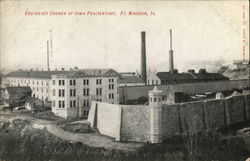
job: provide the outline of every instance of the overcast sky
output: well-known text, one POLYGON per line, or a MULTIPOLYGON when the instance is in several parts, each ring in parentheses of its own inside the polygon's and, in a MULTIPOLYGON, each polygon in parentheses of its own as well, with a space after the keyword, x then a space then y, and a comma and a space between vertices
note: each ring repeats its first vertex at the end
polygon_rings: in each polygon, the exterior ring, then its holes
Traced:
MULTIPOLYGON (((169 31, 171 27, 173 31, 173 39, 174 61, 175 67, 181 71, 185 71, 189 68, 193 67, 195 62, 222 60, 229 62, 235 59, 242 59, 243 51, 243 30, 246 29, 246 36, 248 36, 249 30, 248 25, 242 25, 244 11, 248 17, 248 1, 188 1, 176 2, 172 1, 166 2, 156 2, 108 1, 104 2, 100 1, 96 2, 65 1, 61 2, 57 1, 49 1, 45 2, 39 1, 1 1, 1 69, 34 68, 41 68, 46 69, 46 41, 50 39, 49 29, 53 29, 53 48, 55 51, 51 57, 50 63, 52 68, 66 67, 67 68, 77 66, 80 68, 113 68, 119 72, 140 70, 141 38, 140 31, 146 31, 147 59, 147 67, 161 71, 168 71, 169 31), (74 15, 56 16, 25 16, 25 11, 38 12, 62 11, 66 12, 70 11, 75 12, 82 11, 103 11, 116 12, 116 16, 78 16, 74 15), (126 16, 120 15, 121 10, 127 12, 132 11, 155 12, 155 16, 126 16)), ((247 42, 245 56, 249 57, 248 44, 247 42)))

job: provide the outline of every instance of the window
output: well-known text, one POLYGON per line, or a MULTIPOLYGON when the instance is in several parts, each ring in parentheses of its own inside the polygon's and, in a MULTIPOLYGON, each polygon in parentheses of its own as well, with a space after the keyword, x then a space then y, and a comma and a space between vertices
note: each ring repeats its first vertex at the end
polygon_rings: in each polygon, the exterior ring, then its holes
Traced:
POLYGON ((102 99, 96 99, 96 101, 101 102, 102 102, 102 99))
POLYGON ((76 84, 76 80, 70 80, 70 84, 71 86, 75 86, 76 84))
POLYGON ((65 106, 65 105, 64 101, 58 101, 59 107, 60 108, 64 108, 65 106))
POLYGON ((38 93, 39 89, 37 86, 37 91, 38 93))
POLYGON ((114 79, 109 79, 109 82, 114 82, 114 79))
POLYGON ((114 84, 109 84, 109 89, 114 89, 114 84))
POLYGON ((60 97, 64 97, 65 91, 64 93, 64 89, 59 89, 59 94, 58 92, 59 96, 60 97))
POLYGON ((156 85, 158 85, 158 80, 156 80, 156 85))
POLYGON ((89 96, 89 90, 90 89, 87 88, 83 89, 83 96, 89 96))
POLYGON ((39 85, 39 81, 37 79, 37 85, 39 85))
POLYGON ((84 116, 88 116, 89 112, 88 110, 84 110, 84 116))
POLYGON ((96 88, 96 95, 102 95, 102 88, 96 88))
POLYGON ((53 96, 57 95, 55 93, 55 89, 53 89, 53 96))
POLYGON ((154 85, 154 80, 152 80, 152 85, 154 85))
POLYGON ((109 94, 109 99, 113 99, 114 98, 114 94, 109 94))
POLYGON ((41 81, 42 87, 43 85, 43 81, 41 81))
POLYGON ((54 99, 52 102, 52 106, 55 107, 56 106, 55 103, 56 103, 54 99))
POLYGON ((83 81, 83 85, 89 85, 89 80, 88 79, 84 79, 83 81))
POLYGON ((96 79, 96 84, 99 85, 97 84, 102 84, 102 79, 96 79))
POLYGON ((155 103, 157 100, 155 96, 154 101, 155 103))
POLYGON ((76 89, 70 89, 70 95, 71 97, 75 97, 76 95, 76 89))
POLYGON ((63 80, 59 80, 58 84, 64 86, 65 85, 65 81, 63 80))
POLYGON ((84 100, 83 102, 83 106, 86 107, 90 106, 89 105, 89 100, 84 100))
POLYGON ((74 101, 70 101, 70 107, 76 107, 76 100, 72 100, 74 101))

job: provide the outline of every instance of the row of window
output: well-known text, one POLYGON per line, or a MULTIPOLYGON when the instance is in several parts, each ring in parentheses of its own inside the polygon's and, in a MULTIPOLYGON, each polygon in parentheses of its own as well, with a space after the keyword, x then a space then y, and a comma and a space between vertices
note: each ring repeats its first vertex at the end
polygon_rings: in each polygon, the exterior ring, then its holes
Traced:
MULTIPOLYGON (((151 80, 151 85, 158 85, 158 80, 151 80)), ((148 80, 148 85, 150 85, 150 80, 148 80)))
MULTIPOLYGON (((20 79, 22 80, 18 79, 17 80, 15 79, 13 80, 12 80, 9 82, 18 83, 31 84, 32 81, 32 85, 36 85, 34 84, 39 85, 39 80, 24 80, 20 79)), ((42 87, 44 85, 48 86, 49 82, 48 84, 48 81, 46 81, 40 80, 42 87)))
MULTIPOLYGON (((64 97, 65 95, 65 90, 63 89, 59 89, 58 92, 58 96, 60 97, 64 97)), ((70 97, 75 97, 76 95, 76 89, 70 89, 70 97)), ((89 88, 85 88, 84 90, 83 88, 83 96, 89 96, 89 88)), ((96 88, 96 94, 97 96, 101 96, 102 94, 102 88, 96 88)), ((54 88, 52 91, 53 96, 57 95, 56 94, 56 92, 54 88)), ((114 96, 109 96, 109 98, 114 98, 114 96)), ((113 87, 112 85, 111 87, 113 87)), ((113 93, 112 95, 114 95, 113 93)))
MULTIPOLYGON (((64 108, 65 106, 65 101, 60 101, 62 100, 58 101, 58 107, 60 108, 64 108)), ((83 106, 86 107, 90 106, 90 101, 88 100, 83 100, 83 106)), ((76 100, 71 100, 70 102, 70 106, 71 108, 76 107, 76 100)), ((52 106, 55 107, 56 107, 56 102, 54 99, 52 102, 52 106)))
MULTIPOLYGON (((58 85, 63 85, 61 86, 65 85, 65 80, 58 80, 58 85)), ((84 79, 83 81, 83 85, 89 85, 89 79, 84 79)), ((96 83, 97 85, 101 85, 102 83, 102 79, 96 79, 96 83)), ((76 84, 76 80, 70 80, 70 84, 71 86, 75 86, 76 84)), ((109 79, 109 83, 113 83, 114 81, 114 79, 109 79)), ((52 83, 53 83, 54 86, 56 83, 56 82, 54 79, 52 83)))
MULTIPOLYGON (((45 89, 45 91, 42 87, 41 90, 42 93, 46 91, 46 93, 48 93, 48 89, 45 89)), ((35 91, 35 87, 33 87, 32 89, 33 93, 35 91)), ((36 91, 39 92, 39 88, 37 86, 36 91)))

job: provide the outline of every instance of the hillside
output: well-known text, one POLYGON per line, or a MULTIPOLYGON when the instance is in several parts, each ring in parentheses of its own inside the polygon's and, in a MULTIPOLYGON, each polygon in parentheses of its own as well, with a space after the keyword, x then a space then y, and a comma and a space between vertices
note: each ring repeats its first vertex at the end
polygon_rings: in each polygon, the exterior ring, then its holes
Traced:
POLYGON ((234 67, 230 65, 226 66, 222 66, 218 71, 218 73, 223 74, 223 75, 228 77, 233 80, 244 79, 248 79, 250 78, 250 74, 249 76, 250 71, 249 64, 248 66, 244 65, 246 66, 242 66, 239 68, 234 67))

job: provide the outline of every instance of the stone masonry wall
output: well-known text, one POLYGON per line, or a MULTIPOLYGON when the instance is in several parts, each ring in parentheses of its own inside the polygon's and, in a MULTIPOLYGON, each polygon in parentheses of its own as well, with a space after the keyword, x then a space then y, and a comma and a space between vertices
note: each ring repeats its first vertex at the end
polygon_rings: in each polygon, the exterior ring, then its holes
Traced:
POLYGON ((208 100, 204 101, 204 111, 205 115, 206 127, 208 129, 220 128, 224 127, 226 122, 225 121, 225 114, 224 99, 211 99, 213 100, 208 100))
MULTIPOLYGON (((235 88, 242 89, 248 87, 249 87, 249 79, 244 79, 246 80, 233 80, 221 81, 209 82, 189 83, 177 84, 171 85, 174 91, 177 92, 182 92, 190 94, 200 93, 209 92, 219 92, 219 91, 235 89, 235 88)), ((128 87, 130 86, 124 87, 120 87, 119 89, 120 103, 124 103, 128 100, 133 100, 137 99, 141 97, 148 97, 148 92, 153 89, 154 86, 150 85, 148 86, 140 86, 128 87)), ((163 90, 169 87, 169 85, 158 85, 159 89, 163 90)))
POLYGON ((229 113, 227 113, 228 119, 227 117, 228 121, 228 124, 233 124, 238 122, 243 121, 246 119, 245 116, 245 107, 244 96, 242 95, 238 96, 237 96, 226 98, 225 101, 225 107, 227 112, 229 113))
POLYGON ((186 133, 189 132, 191 131, 189 130, 196 131, 200 131, 204 129, 205 127, 203 108, 203 103, 202 101, 199 101, 195 102, 183 103, 179 104, 180 110, 181 122, 182 132, 186 133))
POLYGON ((163 105, 162 110, 162 127, 163 127, 162 131, 163 135, 163 140, 166 136, 175 135, 179 135, 181 132, 181 124, 179 114, 180 114, 179 105, 177 104, 173 105, 163 105))
POLYGON ((128 141, 145 142, 149 140, 150 124, 150 113, 149 106, 135 106, 123 105, 121 106, 122 110, 121 130, 121 141, 128 141))
POLYGON ((245 105, 246 116, 247 120, 250 120, 250 94, 246 95, 244 95, 244 99, 245 105))
MULTIPOLYGON (((197 132, 206 129, 222 128, 242 121, 250 120, 250 94, 246 95, 242 95, 226 98, 184 103, 169 105, 162 105, 162 130, 163 140, 171 136, 189 132, 197 132)), ((88 120, 93 128, 96 125, 101 134, 113 137, 120 141, 126 141, 147 142, 150 137, 150 106, 134 105, 117 105, 97 102, 93 102, 91 108, 88 120)))

